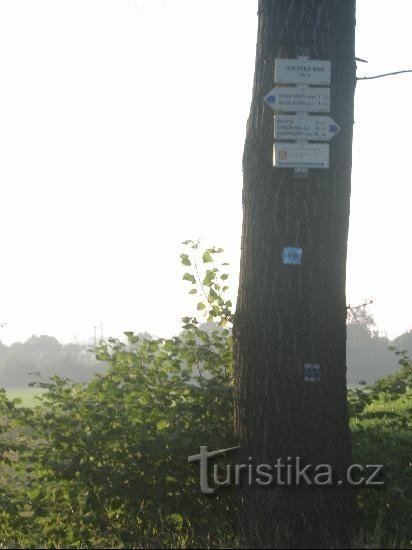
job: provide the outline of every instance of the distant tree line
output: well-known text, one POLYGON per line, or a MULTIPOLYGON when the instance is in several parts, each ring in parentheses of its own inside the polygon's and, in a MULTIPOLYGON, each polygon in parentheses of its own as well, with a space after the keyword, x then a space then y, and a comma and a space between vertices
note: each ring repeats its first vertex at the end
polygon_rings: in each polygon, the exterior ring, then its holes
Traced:
MULTIPOLYGON (((101 361, 97 361, 90 346, 74 343, 62 344, 54 337, 42 335, 30 337, 25 343, 18 342, 8 346, 0 342, 0 387, 9 388, 26 387, 29 383, 49 378, 55 374, 76 382, 89 382, 95 373, 101 373, 106 369, 101 361)), ((349 311, 347 337, 348 385, 356 385, 365 381, 369 384, 396 371, 398 367, 397 358, 387 347, 394 346, 400 350, 406 350, 412 355, 412 331, 407 332, 392 341, 378 333, 374 320, 365 307, 349 311)), ((212 323, 206 323, 202 328, 209 332, 216 328, 212 323)), ((139 335, 149 341, 151 336, 146 333, 139 335)))
POLYGON ((0 387, 10 388, 25 387, 31 382, 47 379, 56 374, 64 378, 68 378, 77 382, 85 382, 90 381, 94 374, 104 371, 104 365, 96 360, 89 346, 74 343, 62 344, 54 337, 43 335, 41 336, 33 336, 23 343, 18 342, 8 346, 0 342, 0 387))
POLYGON ((347 352, 348 384, 355 385, 361 382, 373 383, 385 376, 392 374, 398 370, 399 366, 397 362, 397 357, 389 350, 389 346, 393 346, 400 350, 407 350, 411 355, 412 351, 412 330, 403 334, 392 341, 385 336, 379 334, 374 320, 367 307, 363 307, 357 309, 349 310, 348 315, 347 338, 347 352))

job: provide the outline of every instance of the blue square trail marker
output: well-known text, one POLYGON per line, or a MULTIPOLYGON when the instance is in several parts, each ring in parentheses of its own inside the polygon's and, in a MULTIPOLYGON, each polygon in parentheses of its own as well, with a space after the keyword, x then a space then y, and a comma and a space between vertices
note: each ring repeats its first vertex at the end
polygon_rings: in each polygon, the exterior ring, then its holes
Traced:
POLYGON ((301 248, 291 247, 285 247, 283 250, 283 264, 292 265, 301 265, 302 263, 302 259, 303 251, 301 248))
POLYGON ((304 381, 307 382, 320 382, 321 379, 320 366, 319 364, 313 364, 305 363, 304 366, 304 381))

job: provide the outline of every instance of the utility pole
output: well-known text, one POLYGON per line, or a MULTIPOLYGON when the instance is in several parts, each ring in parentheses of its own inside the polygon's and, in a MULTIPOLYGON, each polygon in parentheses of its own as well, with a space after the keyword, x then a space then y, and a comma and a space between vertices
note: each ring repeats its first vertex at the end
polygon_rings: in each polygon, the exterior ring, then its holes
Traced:
MULTIPOLYGON (((356 513, 353 491, 346 481, 346 470, 352 462, 346 390, 346 306, 345 285, 351 178, 352 142, 356 72, 354 44, 355 30, 355 0, 259 0, 257 50, 252 102, 244 151, 243 226, 239 291, 233 331, 236 361, 235 412, 235 429, 245 462, 252 456, 255 464, 274 464, 280 458, 286 464, 295 464, 298 456, 303 466, 328 464, 333 470, 333 486, 311 487, 304 483, 299 486, 244 487, 241 493, 240 518, 249 540, 259 545, 300 548, 344 547, 349 544, 355 531, 356 513), (286 141, 285 151, 276 153, 278 165, 274 166, 274 110, 269 104, 278 102, 277 92, 268 97, 273 85, 276 58, 330 61, 331 70, 329 115, 341 131, 330 141, 328 155, 323 144, 318 168, 292 168, 293 161, 299 167, 300 145, 307 151, 306 143, 286 141)), ((319 98, 330 92, 324 86, 319 98)), ((291 107, 292 116, 298 108, 291 107)))

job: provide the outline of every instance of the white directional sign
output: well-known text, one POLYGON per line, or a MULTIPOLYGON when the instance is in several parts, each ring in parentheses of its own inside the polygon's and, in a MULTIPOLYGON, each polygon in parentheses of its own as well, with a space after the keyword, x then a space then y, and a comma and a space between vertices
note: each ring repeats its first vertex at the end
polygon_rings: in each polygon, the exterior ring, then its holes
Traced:
POLYGON ((296 168, 316 168, 325 169, 329 168, 329 144, 321 143, 318 144, 306 143, 301 144, 297 143, 288 143, 278 142, 274 144, 274 153, 273 162, 275 167, 296 168))
POLYGON ((331 82, 331 62, 326 60, 315 60, 283 59, 275 59, 275 83, 288 84, 298 84, 323 85, 328 86, 331 82))
POLYGON ((329 141, 340 132, 340 127, 335 123, 331 117, 327 116, 290 115, 279 114, 275 115, 274 132, 275 139, 282 140, 299 140, 322 141, 329 141))
POLYGON ((301 86, 289 87, 276 87, 264 97, 264 101, 276 112, 319 112, 328 113, 330 110, 330 88, 321 88, 301 86))

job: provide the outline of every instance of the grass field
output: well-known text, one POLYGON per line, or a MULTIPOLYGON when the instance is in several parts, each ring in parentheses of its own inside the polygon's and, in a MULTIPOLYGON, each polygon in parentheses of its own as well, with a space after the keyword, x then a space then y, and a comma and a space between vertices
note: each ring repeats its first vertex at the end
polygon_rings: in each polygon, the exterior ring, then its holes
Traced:
POLYGON ((44 391, 42 388, 27 387, 21 388, 14 388, 6 390, 7 397, 11 400, 16 399, 21 399, 21 406, 26 407, 33 407, 39 403, 39 400, 35 398, 40 397, 44 391))

